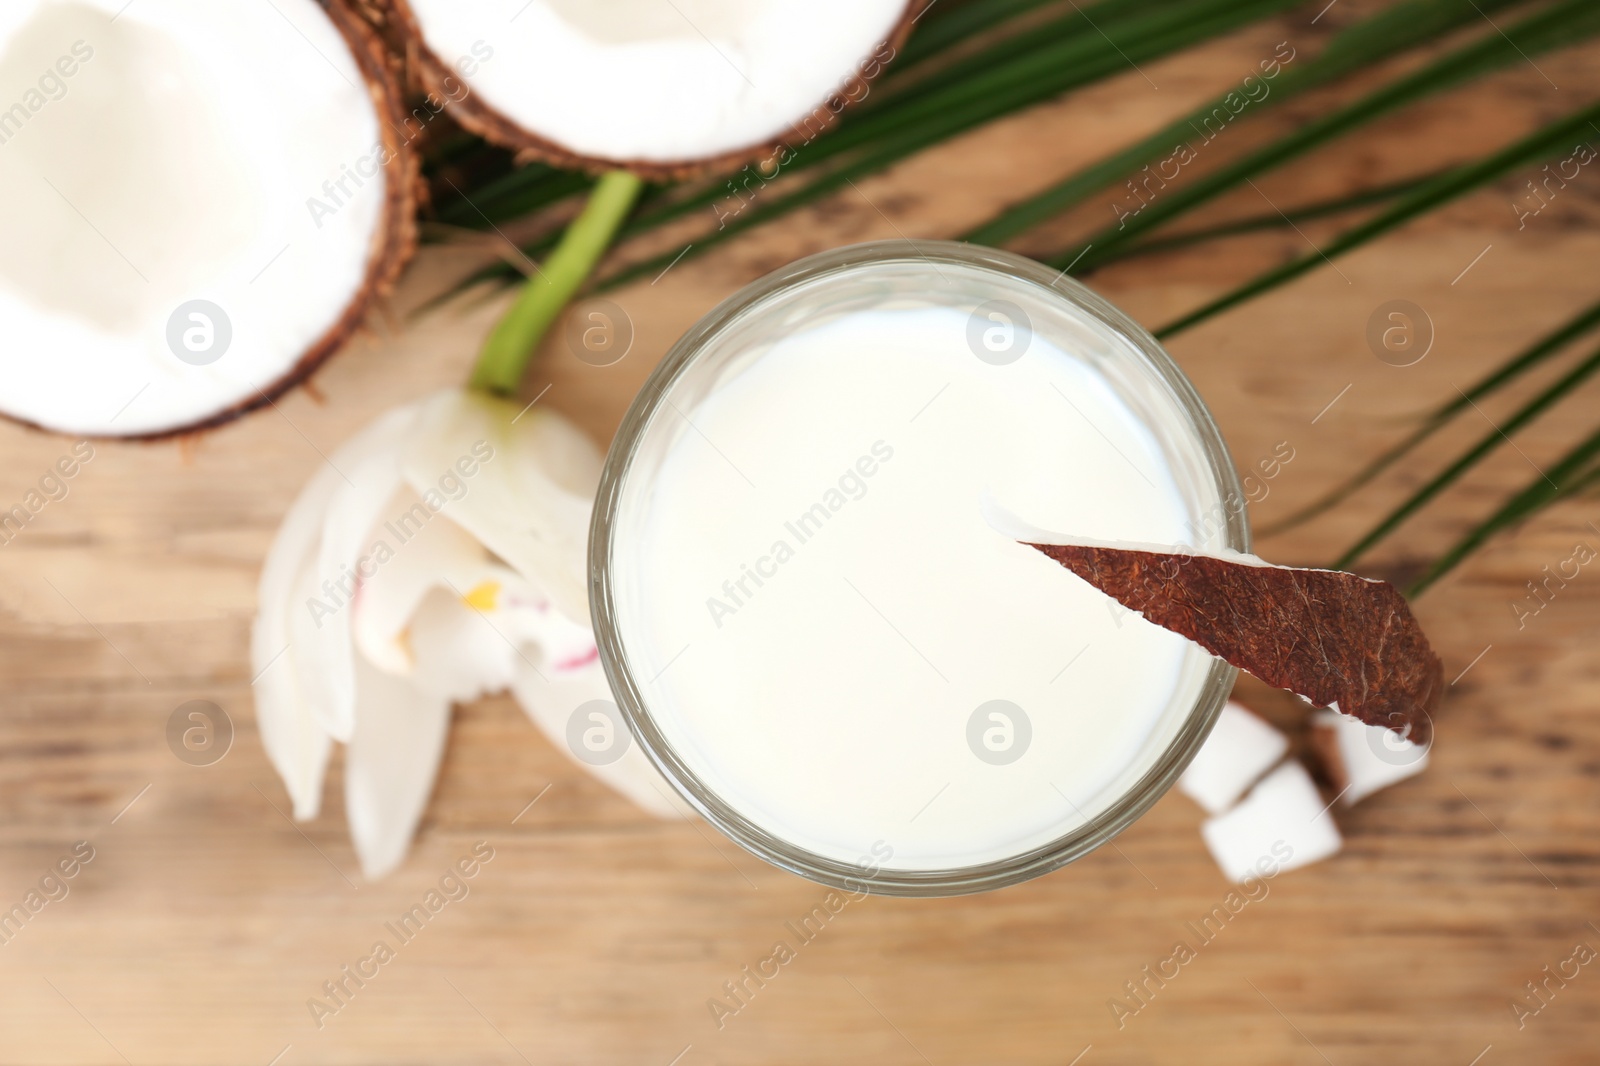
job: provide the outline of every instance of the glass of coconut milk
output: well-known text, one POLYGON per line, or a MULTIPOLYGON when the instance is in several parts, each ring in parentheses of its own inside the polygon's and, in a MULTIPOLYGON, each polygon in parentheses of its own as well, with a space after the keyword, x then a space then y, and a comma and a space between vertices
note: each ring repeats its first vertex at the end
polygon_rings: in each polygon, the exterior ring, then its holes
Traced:
POLYGON ((590 534, 591 602, 602 658, 621 711, 650 759, 702 814, 743 847, 787 870, 829 885, 890 895, 944 895, 998 888, 1060 867, 1114 837, 1163 795, 1205 738, 1236 672, 1181 637, 1151 625, 996 528, 996 513, 1087 539, 1249 551, 1242 489, 1214 422, 1190 384, 1148 332, 1078 283, 1017 255, 950 242, 892 241, 850 247, 807 258, 750 285, 713 310, 673 347, 633 403, 609 452, 590 534))

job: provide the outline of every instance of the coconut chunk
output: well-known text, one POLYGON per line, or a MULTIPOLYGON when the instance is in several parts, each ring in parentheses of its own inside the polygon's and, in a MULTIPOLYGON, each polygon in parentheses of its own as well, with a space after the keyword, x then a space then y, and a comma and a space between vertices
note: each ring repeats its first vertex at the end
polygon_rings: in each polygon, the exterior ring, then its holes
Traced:
POLYGON ((739 165, 784 142, 798 152, 845 106, 868 96, 871 81, 893 58, 925 0, 481 0, 373 0, 426 88, 461 124, 502 145, 564 165, 625 166, 647 176, 668 176, 713 165, 739 165))
POLYGON ((1419 773, 1428 766, 1428 746, 1418 745, 1381 726, 1371 726, 1337 713, 1319 712, 1312 719, 1311 745, 1343 806, 1351 806, 1373 793, 1419 773))
POLYGON ((1178 781, 1178 788, 1210 814, 1218 814, 1233 805, 1250 786, 1283 757, 1288 748, 1288 740, 1283 734, 1237 702, 1229 700, 1225 705, 1205 743, 1178 781))
POLYGON ((197 0, 8 0, 0 17, 0 202, 6 203, 6 255, 0 259, 0 317, 10 333, 0 352, 0 414, 59 432, 93 436, 158 436, 215 424, 259 405, 304 378, 358 328, 374 300, 390 285, 414 243, 414 161, 403 143, 395 85, 374 32, 342 5, 295 0, 239 4, 197 0))
POLYGON ((1287 761, 1260 781, 1237 806, 1202 823, 1202 836, 1222 871, 1236 882, 1268 876, 1312 863, 1337 853, 1343 840, 1307 770, 1297 761, 1287 761))

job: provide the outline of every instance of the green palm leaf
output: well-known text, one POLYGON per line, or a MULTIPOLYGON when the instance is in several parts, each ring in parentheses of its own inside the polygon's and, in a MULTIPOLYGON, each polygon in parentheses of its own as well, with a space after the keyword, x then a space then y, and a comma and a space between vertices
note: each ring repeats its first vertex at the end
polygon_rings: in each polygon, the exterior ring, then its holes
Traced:
POLYGON ((1173 336, 1249 299, 1276 288, 1415 219, 1517 169, 1567 151, 1600 119, 1600 105, 1593 105, 1546 126, 1485 159, 1455 168, 1422 186, 1373 219, 1342 234, 1324 249, 1269 271, 1160 329, 1155 335, 1163 338, 1173 336))
POLYGON ((1390 513, 1331 565, 1331 569, 1345 569, 1445 488, 1504 443, 1509 442, 1510 436, 1531 422, 1600 369, 1600 349, 1519 409, 1504 425, 1494 428, 1454 462, 1390 513))
POLYGON ((1374 479, 1474 404, 1533 369, 1600 324, 1600 303, 1598 301, 1494 370, 1457 397, 1447 402, 1428 415, 1419 427, 1327 494, 1277 523, 1262 528, 1259 536, 1272 536, 1322 514, 1343 501, 1374 479))
MULTIPOLYGON (((566 171, 535 163, 476 186, 470 196, 461 192, 458 186, 453 190, 457 195, 441 204, 434 213, 437 220, 451 225, 478 228, 525 216, 584 190, 592 182, 587 176, 578 171, 566 171)), ((442 178, 447 186, 455 183, 446 173, 442 178)))
MULTIPOLYGON (((1299 68, 1290 67, 1265 98, 1251 107, 1275 106, 1302 93, 1413 48, 1483 16, 1486 11, 1510 6, 1522 0, 1410 0, 1381 12, 1340 33, 1321 55, 1299 68)), ((1000 244, 1050 219, 1119 179, 1172 153, 1175 143, 1187 142, 1204 121, 1226 106, 1227 93, 1205 104, 1134 145, 1071 176, 1056 185, 1003 212, 994 219, 968 232, 964 238, 977 243, 1000 244)))
POLYGON ((1600 452, 1600 429, 1564 455, 1559 462, 1514 495, 1491 516, 1470 531, 1445 553, 1415 582, 1406 590, 1408 596, 1415 597, 1431 586, 1497 533, 1533 515, 1545 507, 1594 483, 1600 473, 1600 468, 1590 469, 1600 452))
MULTIPOLYGON (((1213 226, 1201 228, 1167 237, 1150 239, 1119 248, 1104 257, 1098 257, 1094 269, 1132 258, 1174 250, 1228 237, 1295 226, 1302 222, 1317 220, 1390 201, 1400 195, 1410 192, 1436 177, 1437 172, 1378 186, 1349 194, 1275 212, 1265 213, 1213 226)), ((1076 273, 1081 277, 1090 271, 1080 269, 1076 273)))
POLYGON ((1278 139, 1239 160, 1170 192, 1163 190, 1159 198, 1090 237, 1081 249, 1059 255, 1053 265, 1061 267, 1074 262, 1090 268, 1112 251, 1165 222, 1260 175, 1395 110, 1546 51, 1574 44, 1600 33, 1600 6, 1592 0, 1566 0, 1500 33, 1493 33, 1278 139))
POLYGON ((979 0, 957 5, 936 1, 933 7, 925 10, 918 20, 918 26, 897 58, 893 71, 902 73, 986 31, 993 31, 1007 20, 1042 6, 1050 0, 979 0))
MULTIPOLYGON (((684 258, 693 258, 736 235, 811 202, 964 131, 1066 91, 1127 70, 1128 66, 1178 51, 1294 5, 1299 0, 1103 0, 1041 30, 1021 34, 1028 49, 1018 57, 1016 43, 1004 40, 994 47, 1012 58, 1002 62, 991 49, 962 66, 963 78, 930 78, 930 87, 855 116, 847 109, 840 127, 795 150, 794 162, 783 169, 793 176, 845 157, 824 174, 792 192, 761 191, 764 201, 693 243, 684 258)), ((716 184, 641 211, 619 232, 619 239, 628 239, 731 198, 726 184, 716 184)), ((606 288, 643 276, 651 276, 680 258, 677 248, 606 279, 606 288)), ((484 281, 516 278, 514 269, 498 263, 467 278, 439 300, 484 281)), ((523 249, 535 257, 553 245, 554 236, 546 236, 523 249)), ((497 217, 495 204, 475 200, 476 207, 491 218, 497 217)))
MULTIPOLYGON (((955 83, 963 72, 970 76, 1004 68, 1008 61, 1030 50, 1088 31, 1090 14, 1077 11, 1022 34, 1017 17, 1046 4, 1051 0, 980 0, 946 9, 943 4, 926 11, 906 49, 864 100, 844 113, 843 129, 859 123, 861 115, 883 110, 884 102, 909 102, 932 63, 983 27, 995 30, 998 39, 987 42, 980 51, 960 61, 959 68, 939 70, 940 83, 955 83)), ((479 228, 530 213, 577 192, 551 181, 552 175, 576 177, 582 189, 583 175, 535 163, 486 182, 473 184, 471 195, 459 194, 439 214, 441 221, 479 228)), ((646 199, 657 201, 657 208, 642 210, 624 237, 706 207, 728 194, 723 181, 703 182, 687 196, 663 197, 660 189, 646 199)), ((790 174, 814 167, 844 150, 837 129, 810 146, 803 156, 785 168, 790 174)), ((1167 0, 1104 0, 1088 9, 1094 19, 1117 22, 1167 0)), ((549 236, 524 250, 531 254, 549 247, 555 240, 549 236)))
MULTIPOLYGON (((513 386, 528 352, 611 240, 647 234, 703 211, 706 222, 691 243, 609 273, 602 289, 657 273, 975 127, 1281 12, 1297 0, 1103 0, 1080 7, 1077 0, 946 0, 926 10, 894 67, 830 130, 792 149, 775 176, 748 167, 733 179, 646 188, 604 178, 574 227, 533 237, 524 250, 531 257, 549 255, 542 287, 530 283, 486 349, 480 368, 502 390, 513 386)), ((1459 31, 1475 31, 1473 40, 1190 181, 1180 183, 1054 261, 1081 273, 1130 257, 1373 207, 1376 211, 1337 235, 1328 246, 1249 280, 1157 332, 1166 338, 1269 291, 1516 170, 1566 153, 1600 127, 1600 103, 1566 116, 1477 161, 1353 194, 1225 223, 1166 229, 1231 190, 1388 114, 1536 55, 1600 35, 1600 5, 1591 0, 1551 0, 1502 32, 1488 16, 1535 0, 1400 0, 1337 34, 1320 54, 1285 66, 1244 118, 1459 31)), ((509 157, 465 137, 435 145, 427 165, 444 224, 484 229, 572 200, 594 184, 584 175, 538 164, 509 170, 509 157)), ((966 236, 994 244, 1020 236, 1167 156, 1221 107, 1234 116, 1226 95, 1007 209, 966 236)), ((1433 411, 1411 432, 1340 485, 1267 532, 1288 528, 1341 503, 1479 401, 1554 357, 1600 323, 1598 302, 1433 411)), ((1372 527, 1335 565, 1346 566, 1367 553, 1509 439, 1600 372, 1597 350, 1517 409, 1499 430, 1485 435, 1372 527)), ((1594 433, 1539 479, 1515 494, 1436 561, 1411 592, 1422 591, 1490 538, 1549 504, 1600 485, 1600 432, 1594 433)), ((482 281, 515 279, 515 269, 498 263, 470 277, 441 300, 482 281)))

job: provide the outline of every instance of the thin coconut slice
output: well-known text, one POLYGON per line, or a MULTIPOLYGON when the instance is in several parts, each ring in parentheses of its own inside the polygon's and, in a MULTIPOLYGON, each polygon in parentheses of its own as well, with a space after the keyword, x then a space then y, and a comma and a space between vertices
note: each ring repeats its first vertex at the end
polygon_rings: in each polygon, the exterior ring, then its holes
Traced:
POLYGON ((673 178, 766 157, 777 167, 788 160, 775 152, 781 143, 798 152, 844 108, 868 95, 870 83, 893 58, 927 0, 482 0, 368 0, 366 8, 384 23, 432 99, 465 126, 494 142, 556 164, 594 169, 624 167, 646 177, 673 178))
POLYGON ((0 260, 0 318, 9 330, 0 352, 0 414, 52 430, 91 436, 155 437, 217 424, 266 402, 306 377, 353 333, 396 276, 415 243, 413 213, 416 175, 384 50, 369 26, 337 0, 230 3, 199 0, 10 0, 0 9, 0 202, 7 204, 6 238, 0 260))
POLYGON ((1236 702, 1230 701, 1225 704, 1209 737, 1179 780, 1178 788, 1211 814, 1218 814, 1232 806, 1251 785, 1282 758, 1288 748, 1288 740, 1282 733, 1236 702))
POLYGON ((1327 858, 1340 850, 1342 839, 1308 772, 1298 761, 1285 762, 1255 786, 1244 800, 1226 813, 1211 818, 1202 825, 1202 837, 1224 873, 1236 882, 1266 877, 1327 858))
POLYGON ((1427 767, 1429 746, 1418 745, 1381 726, 1370 726, 1334 712, 1318 711, 1312 719, 1311 746, 1344 807, 1351 806, 1374 793, 1419 773, 1427 767))

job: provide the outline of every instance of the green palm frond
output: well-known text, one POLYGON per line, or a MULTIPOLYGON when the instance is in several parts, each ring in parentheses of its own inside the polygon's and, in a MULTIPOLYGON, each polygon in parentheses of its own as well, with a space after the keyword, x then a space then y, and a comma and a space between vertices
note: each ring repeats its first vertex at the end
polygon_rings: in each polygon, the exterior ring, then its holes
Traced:
POLYGON ((1406 590, 1408 596, 1418 596, 1496 534, 1528 518, 1549 505, 1574 494, 1594 483, 1600 476, 1600 466, 1595 465, 1600 453, 1600 429, 1596 431, 1567 453, 1553 466, 1513 496, 1487 519, 1472 529, 1434 562, 1428 570, 1406 590))
POLYGON ((1063 268, 1072 262, 1089 269, 1126 243, 1199 205, 1396 110, 1547 51, 1574 44, 1600 33, 1600 5, 1591 0, 1566 0, 1498 33, 1493 33, 1312 122, 1306 124, 1259 149, 1168 194, 1164 191, 1151 203, 1090 237, 1082 246, 1056 256, 1052 265, 1063 268))
POLYGON ((1486 434, 1472 447, 1390 513, 1331 565, 1332 569, 1346 569, 1404 521, 1488 455, 1509 441, 1510 437, 1569 394, 1600 369, 1600 349, 1516 411, 1512 417, 1486 434))
MULTIPOLYGON (((987 78, 918 104, 918 110, 908 117, 895 111, 880 112, 852 126, 843 124, 834 137, 862 143, 862 152, 791 192, 773 195, 752 209, 743 209, 733 221, 694 242, 686 258, 699 255, 752 228, 785 215, 958 134, 1061 93, 1127 71, 1129 66, 1152 60, 1222 34, 1291 5, 1283 0, 1189 0, 1166 6, 1158 15, 1141 15, 1080 33, 1035 57, 1044 76, 1023 85, 989 84, 987 78), (870 122, 870 137, 860 131, 870 122)), ((673 250, 610 276, 601 284, 608 288, 657 273, 680 255, 673 250)), ((711 196, 698 205, 703 207, 723 197, 711 196)), ((819 141, 825 154, 837 154, 819 141)))
POLYGON ((1347 231, 1321 249, 1265 273, 1158 330, 1155 336, 1163 338, 1182 332, 1252 298, 1272 290, 1320 266, 1481 187, 1522 168, 1568 152, 1600 121, 1600 105, 1594 105, 1551 123, 1485 159, 1454 168, 1402 197, 1399 202, 1369 221, 1347 231))
MULTIPOLYGON (((515 371, 611 242, 683 234, 668 249, 601 272, 593 287, 603 290, 657 274, 977 127, 1246 27, 1300 7, 1299 0, 944 0, 927 9, 893 65, 833 128, 790 146, 781 165, 711 180, 648 186, 536 164, 515 167, 510 156, 463 134, 434 144, 425 168, 442 226, 485 230, 523 219, 524 255, 545 260, 487 346, 484 363, 502 390, 514 385, 515 371), (547 220, 572 215, 580 198, 588 204, 564 234, 547 220)), ((1072 211, 1122 181, 1133 183, 1209 126, 1251 122, 1292 99, 1321 100, 1336 83, 1420 52, 1426 59, 1368 91, 1321 106, 1286 132, 1211 163, 1233 140, 1219 141, 1197 173, 1160 178, 1159 194, 1046 260, 1080 275, 1122 260, 1348 214, 1357 217, 1322 248, 1249 279, 1157 331, 1168 338, 1271 291, 1493 182, 1571 152, 1600 131, 1600 103, 1575 111, 1481 158, 1440 169, 1441 159, 1421 161, 1419 176, 1223 222, 1204 213, 1218 199, 1407 107, 1495 74, 1520 61, 1600 37, 1600 4, 1592 0, 1397 0, 1333 34, 1318 54, 1285 58, 1242 107, 1239 87, 1000 211, 964 236, 979 243, 1035 240, 1072 211), (1520 18, 1503 27, 1491 16, 1514 9, 1520 18)), ((1599 301, 1426 414, 1402 439, 1310 504, 1263 531, 1264 536, 1293 527, 1345 503, 1467 410, 1557 356, 1600 325, 1599 301)), ((1346 566, 1367 555, 1510 439, 1597 375, 1600 350, 1574 364, 1380 519, 1335 565, 1346 566)), ((1600 487, 1599 431, 1469 531, 1410 590, 1419 594, 1491 538, 1556 501, 1600 487)), ((514 266, 496 262, 426 305, 424 311, 473 286, 521 281, 514 266)))
POLYGON ((1262 528, 1259 535, 1268 538, 1323 514, 1368 484, 1473 405, 1555 356, 1571 343, 1600 325, 1600 302, 1596 302, 1501 365, 1473 385, 1426 416, 1416 429, 1331 491, 1300 510, 1274 524, 1262 528))
MULTIPOLYGON (((1251 104, 1258 115, 1264 107, 1277 106, 1305 92, 1414 48, 1482 17, 1480 10, 1509 7, 1521 0, 1409 0, 1375 15, 1342 32, 1321 55, 1297 68, 1290 66, 1265 97, 1251 104)), ((1228 93, 1207 102, 1134 145, 1075 174, 968 232, 964 238, 976 243, 999 244, 1049 220, 1124 177, 1169 155, 1177 144, 1188 142, 1219 109, 1227 113, 1228 93)))
POLYGON ((1319 220, 1387 202, 1412 191, 1438 176, 1436 172, 1377 186, 1346 195, 1256 215, 1169 236, 1149 239, 1118 248, 1096 260, 1092 268, 1079 268, 1074 272, 1079 276, 1116 262, 1192 246, 1220 239, 1264 231, 1296 227, 1299 223, 1319 220))
MULTIPOLYGON (((1299 0, 1104 0, 1100 4, 1070 7, 1070 14, 1049 24, 1010 35, 976 55, 959 61, 957 69, 920 82, 916 91, 899 91, 889 76, 875 104, 871 94, 859 108, 846 109, 837 128, 793 149, 793 161, 783 169, 786 183, 822 171, 798 188, 766 190, 767 178, 748 170, 740 177, 757 185, 756 206, 742 208, 730 221, 714 208, 744 189, 727 181, 698 186, 679 196, 655 198, 618 233, 624 241, 700 211, 718 227, 695 241, 682 259, 692 259, 742 233, 780 217, 959 134, 1013 112, 1229 32, 1295 5, 1299 0)), ((652 276, 680 257, 678 248, 606 278, 604 287, 613 287, 642 276, 652 276)), ((483 281, 515 281, 518 272, 499 263, 469 277, 442 298, 483 281)), ((473 195, 471 213, 502 220, 501 204, 473 195)), ((539 256, 554 244, 553 234, 523 248, 528 256, 539 256)), ((478 224, 461 214, 461 224, 478 224)), ((507 187, 501 196, 517 194, 507 187)))
POLYGON ((969 0, 961 4, 937 3, 920 17, 918 26, 897 59, 897 72, 912 69, 925 60, 936 57, 976 36, 984 35, 1006 25, 1008 20, 1044 6, 1049 0, 969 0))

